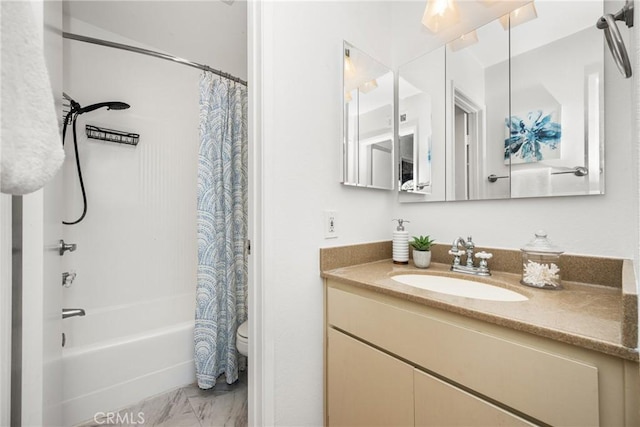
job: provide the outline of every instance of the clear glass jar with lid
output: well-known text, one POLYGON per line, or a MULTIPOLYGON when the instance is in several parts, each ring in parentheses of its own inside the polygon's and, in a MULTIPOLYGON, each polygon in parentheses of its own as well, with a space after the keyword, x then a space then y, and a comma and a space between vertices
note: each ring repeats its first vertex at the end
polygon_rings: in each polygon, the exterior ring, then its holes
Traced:
POLYGON ((522 253, 523 269, 521 283, 525 285, 538 288, 555 289, 561 289, 561 271, 560 256, 564 251, 552 243, 547 237, 546 232, 542 231, 535 232, 535 238, 521 249, 522 253))

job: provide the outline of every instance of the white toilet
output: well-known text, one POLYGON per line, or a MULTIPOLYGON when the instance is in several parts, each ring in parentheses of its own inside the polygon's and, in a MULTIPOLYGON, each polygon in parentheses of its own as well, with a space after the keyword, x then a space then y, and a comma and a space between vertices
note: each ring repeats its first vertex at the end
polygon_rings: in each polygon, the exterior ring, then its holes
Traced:
POLYGON ((236 339, 236 345, 238 350, 241 355, 248 356, 248 321, 246 321, 240 325, 237 330, 236 339))

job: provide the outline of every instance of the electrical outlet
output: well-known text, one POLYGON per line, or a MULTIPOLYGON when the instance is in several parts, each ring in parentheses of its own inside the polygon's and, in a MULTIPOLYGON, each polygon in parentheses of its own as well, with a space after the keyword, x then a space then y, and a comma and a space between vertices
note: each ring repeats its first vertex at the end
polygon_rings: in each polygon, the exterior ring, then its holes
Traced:
POLYGON ((328 210, 324 211, 325 235, 325 239, 338 238, 337 229, 337 215, 336 211, 328 210))

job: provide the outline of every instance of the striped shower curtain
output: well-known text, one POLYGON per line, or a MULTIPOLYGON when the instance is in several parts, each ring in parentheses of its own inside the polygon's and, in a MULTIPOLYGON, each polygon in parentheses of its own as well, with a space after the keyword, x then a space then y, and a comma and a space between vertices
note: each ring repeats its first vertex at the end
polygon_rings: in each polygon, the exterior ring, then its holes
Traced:
POLYGON ((217 76, 206 71, 200 79, 200 137, 198 179, 198 265, 196 303, 196 316, 194 336, 196 375, 199 388, 206 389, 213 387, 218 376, 224 373, 229 384, 237 380, 238 370, 246 368, 246 359, 236 352, 236 328, 247 319, 247 257, 245 246, 247 235, 247 209, 248 205, 247 188, 247 91, 245 86, 217 76))

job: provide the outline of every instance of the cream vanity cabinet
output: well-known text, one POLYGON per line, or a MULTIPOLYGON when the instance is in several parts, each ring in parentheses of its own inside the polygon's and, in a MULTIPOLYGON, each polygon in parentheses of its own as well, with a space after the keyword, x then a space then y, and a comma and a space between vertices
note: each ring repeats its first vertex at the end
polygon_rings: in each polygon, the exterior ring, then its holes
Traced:
POLYGON ((326 424, 332 426, 409 426, 516 426, 539 425, 586 426, 640 426, 638 411, 639 375, 638 364, 633 362, 477 320, 403 299, 328 280, 326 284, 326 424))

